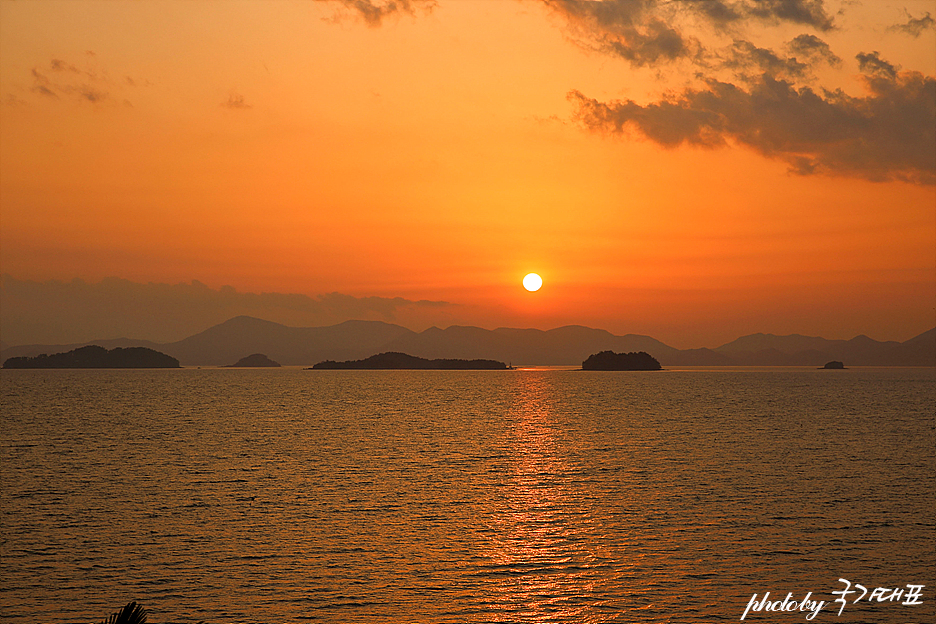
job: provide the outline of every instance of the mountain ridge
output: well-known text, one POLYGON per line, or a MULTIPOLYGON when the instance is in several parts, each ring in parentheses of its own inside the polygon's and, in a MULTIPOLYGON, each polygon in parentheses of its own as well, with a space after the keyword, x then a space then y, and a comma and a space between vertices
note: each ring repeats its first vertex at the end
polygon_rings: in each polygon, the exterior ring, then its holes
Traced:
POLYGON ((603 351, 628 352, 646 351, 666 366, 756 366, 761 365, 820 366, 831 360, 844 361, 847 366, 936 366, 936 327, 903 342, 874 340, 863 335, 847 340, 832 340, 795 334, 784 336, 760 333, 747 335, 713 349, 706 348, 679 350, 651 337, 637 334, 616 335, 606 330, 573 325, 546 330, 502 327, 492 330, 471 326, 454 325, 444 329, 432 327, 420 332, 382 321, 351 320, 325 327, 293 327, 245 315, 239 315, 176 342, 165 343, 128 339, 97 340, 67 345, 28 345, 8 347, 0 351, 0 362, 8 358, 66 351, 88 345, 96 345, 108 348, 139 346, 155 349, 176 358, 184 365, 225 365, 252 353, 264 353, 284 365, 310 365, 326 360, 355 360, 390 351, 431 359, 490 359, 524 365, 577 365, 590 355, 603 351))

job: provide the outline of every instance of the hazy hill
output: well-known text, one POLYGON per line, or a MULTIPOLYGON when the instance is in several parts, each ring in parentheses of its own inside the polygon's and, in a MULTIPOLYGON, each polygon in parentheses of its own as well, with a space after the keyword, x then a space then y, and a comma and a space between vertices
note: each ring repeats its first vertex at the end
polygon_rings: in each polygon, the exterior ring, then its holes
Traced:
MULTIPOLYGON (((602 351, 627 352, 647 352, 665 366, 774 365, 822 366, 830 360, 842 361, 848 366, 886 365, 936 366, 936 328, 903 343, 876 341, 862 335, 848 341, 796 335, 788 336, 757 334, 743 337, 714 349, 677 350, 651 337, 632 334, 618 336, 606 331, 579 326, 568 326, 550 330, 498 328, 493 331, 475 327, 453 326, 443 330, 434 327, 418 333, 397 325, 376 321, 349 321, 328 327, 292 327, 247 316, 238 316, 178 342, 159 344, 146 341, 124 339, 91 342, 106 348, 144 346, 166 353, 180 360, 183 365, 226 365, 253 353, 263 353, 284 365, 311 365, 326 360, 342 361, 363 359, 383 352, 402 352, 428 359, 492 359, 518 365, 577 365, 590 355, 602 351)), ((0 359, 66 351, 85 345, 35 345, 7 348, 0 353, 0 359)))
POLYGON ((418 334, 413 333, 402 336, 389 346, 390 350, 402 351, 427 358, 460 358, 465 359, 490 358, 511 363, 549 365, 578 364, 591 354, 604 350, 631 351, 651 351, 661 356, 673 356, 677 350, 649 337, 636 335, 616 336, 607 331, 578 326, 568 326, 550 330, 498 328, 492 331, 474 327, 453 326, 446 329, 431 328, 418 334))
POLYGON ((831 360, 837 360, 853 366, 894 365, 936 366, 936 328, 902 343, 894 341, 876 341, 862 334, 850 340, 828 340, 823 338, 798 335, 778 336, 770 334, 755 334, 743 337, 719 347, 714 351, 728 356, 741 365, 797 365, 820 366, 831 360))
POLYGON ((164 351, 178 358, 184 363, 211 365, 227 364, 249 354, 259 352, 284 365, 304 365, 330 359, 360 359, 388 349, 382 347, 404 334, 412 334, 411 330, 399 326, 377 321, 349 321, 329 327, 295 328, 246 316, 238 316, 181 341, 163 345, 164 351))

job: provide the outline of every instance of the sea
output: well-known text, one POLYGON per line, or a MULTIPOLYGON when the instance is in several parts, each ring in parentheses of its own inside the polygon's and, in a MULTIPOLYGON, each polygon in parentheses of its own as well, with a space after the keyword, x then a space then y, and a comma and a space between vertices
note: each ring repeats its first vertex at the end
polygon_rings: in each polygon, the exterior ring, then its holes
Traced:
POLYGON ((180 623, 688 623, 936 623, 936 368, 738 368, 619 372, 543 369, 492 371, 317 371, 288 369, 6 370, 1 372, 0 622, 96 623, 133 600, 147 609, 149 624, 180 623))

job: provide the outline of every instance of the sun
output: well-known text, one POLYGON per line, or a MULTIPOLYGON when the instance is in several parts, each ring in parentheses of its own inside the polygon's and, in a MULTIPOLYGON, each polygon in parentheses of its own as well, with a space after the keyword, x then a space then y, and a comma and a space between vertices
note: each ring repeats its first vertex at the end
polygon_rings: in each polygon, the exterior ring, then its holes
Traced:
POLYGON ((534 292, 538 290, 542 287, 543 281, 539 275, 535 273, 528 273, 523 279, 523 285, 525 289, 531 292, 534 292))

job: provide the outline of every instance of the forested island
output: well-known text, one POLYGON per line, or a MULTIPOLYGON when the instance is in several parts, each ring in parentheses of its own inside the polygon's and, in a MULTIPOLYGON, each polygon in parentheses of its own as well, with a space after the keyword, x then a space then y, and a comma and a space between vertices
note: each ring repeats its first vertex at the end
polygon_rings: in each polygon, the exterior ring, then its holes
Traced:
POLYGON ((115 348, 110 350, 96 345, 89 345, 66 352, 49 355, 41 354, 35 357, 15 357, 7 359, 2 368, 12 369, 41 368, 45 369, 56 368, 181 368, 177 359, 163 353, 144 347, 115 348))
POLYGON ((255 353, 240 359, 235 363, 226 367, 280 367, 281 365, 264 354, 259 353, 255 353))
POLYGON ((646 352, 617 353, 610 351, 602 351, 587 358, 582 364, 582 370, 619 371, 629 371, 662 370, 659 362, 646 352))
POLYGON ((316 364, 310 368, 318 370, 325 369, 406 369, 429 370, 505 370, 509 368, 504 362, 482 359, 467 360, 459 359, 427 359, 396 352, 385 352, 360 360, 338 362, 327 360, 316 364))

